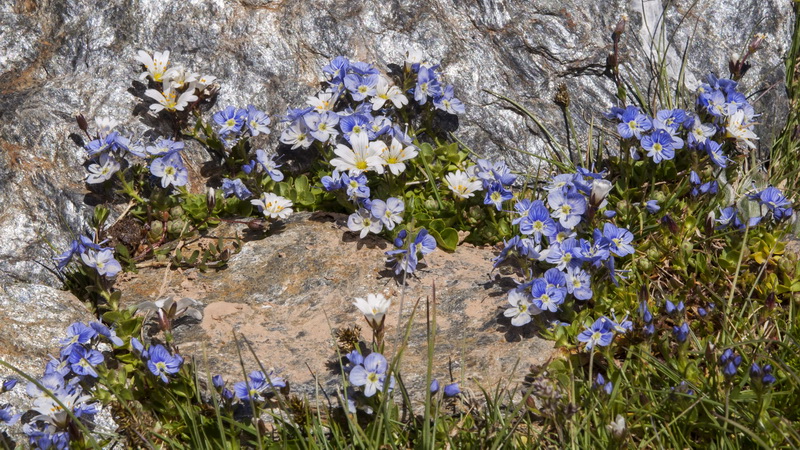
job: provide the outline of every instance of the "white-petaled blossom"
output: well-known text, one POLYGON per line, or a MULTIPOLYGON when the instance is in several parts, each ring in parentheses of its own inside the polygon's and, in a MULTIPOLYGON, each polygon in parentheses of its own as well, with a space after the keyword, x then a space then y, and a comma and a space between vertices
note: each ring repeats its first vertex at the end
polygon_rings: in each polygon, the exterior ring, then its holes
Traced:
POLYGON ((471 177, 465 172, 457 169, 455 172, 448 173, 445 177, 445 181, 448 186, 458 198, 466 199, 472 197, 475 191, 482 190, 482 182, 471 177))
POLYGON ((404 161, 409 160, 417 156, 418 153, 416 147, 412 146, 408 146, 404 147, 403 144, 393 137, 392 142, 388 148, 385 147, 380 156, 384 161, 393 175, 398 175, 404 171, 406 167, 404 161))
POLYGON ((759 139, 757 135, 751 130, 752 123, 745 123, 745 113, 742 109, 736 112, 736 113, 729 117, 726 129, 727 133, 727 137, 735 138, 736 140, 744 143, 748 147, 752 149, 756 149, 756 145, 750 140, 755 139, 759 139))
POLYGON ((530 322, 533 316, 541 313, 542 311, 532 303, 528 290, 518 288, 509 291, 508 300, 512 307, 508 309, 504 312, 504 316, 511 318, 512 325, 517 326, 522 326, 530 322))
POLYGON ((261 199, 251 200, 251 204, 257 206, 262 213, 267 217, 273 219, 279 218, 284 219, 288 217, 293 211, 292 208, 293 204, 292 201, 272 193, 264 193, 261 199))
POLYGON ((148 89, 144 94, 158 102, 150 105, 150 109, 154 112, 159 112, 164 109, 171 111, 183 111, 186 106, 191 102, 198 100, 197 96, 193 94, 195 88, 191 87, 184 92, 178 97, 176 91, 171 86, 167 86, 163 92, 153 89, 148 89))
POLYGON ((107 136, 109 132, 115 128, 118 124, 117 120, 107 117, 96 117, 95 121, 97 129, 97 133, 102 137, 107 136))
POLYGON ((350 176, 358 175, 363 172, 373 170, 379 174, 383 174, 383 167, 384 161, 381 157, 382 150, 385 146, 384 142, 378 141, 370 143, 365 132, 358 135, 352 135, 351 140, 352 149, 342 144, 338 144, 334 152, 338 157, 331 160, 330 163, 341 172, 347 171, 350 176))
POLYGON ((313 142, 313 138, 310 140, 310 131, 304 122, 305 121, 299 121, 291 126, 283 130, 279 141, 290 146, 291 144, 293 150, 299 148, 299 147, 306 148, 310 147, 313 142))
POLYGON ((349 216, 347 225, 349 230, 351 231, 360 233, 360 238, 363 239, 370 232, 377 234, 382 231, 383 225, 380 219, 373 216, 371 212, 361 207, 359 211, 354 213, 349 216))
POLYGON ((210 85, 216 80, 216 76, 207 75, 203 75, 198 78, 196 82, 196 89, 200 91, 204 90, 204 89, 210 85))
POLYGON ((163 76, 163 82, 164 86, 170 85, 175 89, 181 89, 188 84, 196 83, 199 76, 199 74, 187 71, 185 67, 180 65, 171 68, 166 71, 163 76))
POLYGON ((355 298, 355 302, 353 303, 365 317, 365 318, 372 328, 378 328, 383 322, 386 313, 390 307, 391 301, 380 294, 369 294, 366 300, 362 298, 355 298))
POLYGON ((53 425, 57 428, 62 429, 66 427, 68 422, 69 416, 68 409, 71 413, 75 407, 92 399, 90 395, 84 395, 79 388, 71 394, 63 388, 55 390, 52 396, 43 392, 34 401, 32 409, 40 415, 33 417, 32 421, 43 421, 53 425))
POLYGON ((100 154, 100 156, 98 161, 89 165, 87 169, 89 173, 86 178, 86 183, 91 184, 98 184, 109 180, 120 168, 120 163, 113 157, 106 153, 100 154))
POLYGON ((307 97, 307 104, 313 107, 315 111, 320 112, 331 111, 333 108, 335 102, 334 93, 330 90, 321 92, 316 96, 311 96, 307 97))
POLYGON ((408 103, 408 99, 397 86, 389 84, 389 80, 385 76, 380 76, 376 86, 376 94, 371 100, 373 112, 382 108, 386 101, 391 101, 396 108, 401 108, 408 103))
POLYGON ((140 50, 135 60, 139 62, 145 66, 147 70, 140 75, 140 80, 150 76, 153 81, 161 82, 167 67, 170 51, 159 52, 155 52, 152 58, 147 52, 140 50))

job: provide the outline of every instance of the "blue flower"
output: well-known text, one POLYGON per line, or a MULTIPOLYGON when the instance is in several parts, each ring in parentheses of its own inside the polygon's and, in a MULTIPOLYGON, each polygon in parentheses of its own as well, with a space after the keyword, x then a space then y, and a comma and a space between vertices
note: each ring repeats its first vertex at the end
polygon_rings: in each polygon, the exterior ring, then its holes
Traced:
POLYGON ((222 137, 229 134, 236 134, 240 132, 247 118, 247 111, 243 109, 238 109, 233 106, 228 106, 222 111, 215 113, 212 117, 215 122, 216 123, 221 126, 219 133, 222 137))
POLYGON ((577 336, 577 341, 586 343, 586 349, 591 350, 595 345, 604 346, 610 345, 613 340, 614 334, 609 320, 605 317, 601 317, 577 336))
POLYGON ((554 264, 558 270, 565 270, 569 267, 575 267, 580 265, 581 261, 574 257, 575 251, 579 244, 574 238, 569 238, 560 243, 556 242, 551 244, 547 250, 546 261, 551 264, 554 264))
POLYGON ((146 152, 151 155, 156 156, 166 156, 183 150, 186 145, 182 142, 178 141, 174 141, 170 139, 159 139, 151 146, 146 146, 146 152))
POLYGON ((644 149, 647 150, 647 156, 651 157, 655 163, 659 163, 664 160, 669 160, 673 159, 675 154, 674 149, 673 137, 667 132, 663 130, 656 130, 651 135, 645 136, 641 139, 641 144, 644 149))
POLYGON ((152 374, 161 378, 164 383, 168 383, 169 381, 167 375, 177 374, 184 359, 178 355, 172 355, 161 345, 150 346, 149 353, 149 358, 147 362, 147 365, 152 374))
POLYGON ((700 148, 706 151, 713 163, 717 166, 721 168, 726 168, 729 160, 722 151, 721 144, 709 139, 699 146, 700 148))
POLYGON ((264 112, 259 110, 253 105, 248 105, 246 111, 246 124, 252 136, 257 136, 260 134, 269 134, 270 130, 268 126, 271 121, 268 115, 264 112))
POLYGON ((414 90, 414 98, 420 105, 424 105, 427 101, 428 97, 437 97, 441 95, 441 86, 433 69, 432 68, 420 67, 419 69, 416 86, 414 90))
POLYGON ((362 365, 357 365, 350 371, 349 378, 350 383, 355 386, 364 386, 364 396, 371 397, 379 390, 383 388, 388 368, 388 364, 386 359, 383 355, 373 352, 365 358, 362 365))
POLYGON ((625 228, 617 227, 610 223, 605 223, 603 230, 603 237, 608 241, 608 248, 615 256, 622 257, 634 253, 634 247, 630 244, 633 240, 633 236, 631 232, 625 228))
POLYGON ((113 345, 118 347, 124 345, 124 342, 116 335, 116 331, 97 321, 94 321, 89 324, 98 334, 107 338, 111 341, 113 345))
POLYGON ((368 134, 371 122, 371 117, 363 114, 353 114, 353 115, 342 117, 339 123, 340 128, 346 140, 352 143, 352 139, 353 135, 368 134))
POLYGON ((658 204, 658 200, 648 200, 646 203, 646 207, 647 211, 651 214, 654 214, 660 210, 661 208, 658 204))
POLYGON ((110 249, 106 249, 99 251, 100 252, 90 249, 81 254, 81 258, 84 263, 87 266, 96 270, 99 275, 109 278, 113 277, 119 273, 122 269, 120 264, 113 256, 113 251, 110 249))
POLYGON ((444 389, 444 395, 447 397, 453 397, 458 395, 462 392, 461 391, 457 382, 456 383, 452 383, 445 386, 444 389))
POLYGON ((462 101, 454 97, 454 89, 452 85, 447 85, 443 90, 441 95, 434 98, 434 106, 439 109, 451 114, 463 114, 465 111, 465 107, 462 101))
POLYGON ((677 305, 676 305, 669 300, 666 300, 666 304, 665 308, 667 315, 677 315, 683 313, 685 307, 683 301, 679 301, 677 305))
POLYGON ((589 273, 578 267, 568 267, 566 277, 567 282, 566 286, 568 293, 572 294, 577 300, 587 300, 592 298, 593 292, 590 285, 591 277, 589 273))
POLYGON ((14 425, 20 418, 22 414, 13 414, 11 405, 3 405, 0 409, 0 422, 8 426, 14 425))
POLYGON ((355 200, 360 198, 367 199, 370 197, 370 189, 367 185, 368 178, 365 173, 361 173, 355 176, 351 176, 345 173, 341 175, 341 185, 346 188, 348 197, 352 200, 355 200))
POLYGON ((484 204, 489 205, 494 205, 498 211, 502 211, 502 206, 503 202, 513 199, 513 194, 509 191, 504 188, 500 182, 493 182, 487 191, 484 201, 484 204))
POLYGON ((151 162, 150 171, 152 174, 160 179, 162 188, 166 188, 171 185, 176 186, 185 186, 188 182, 188 172, 183 163, 179 153, 173 153, 156 159, 151 162))
POLYGON ((403 214, 405 210, 404 202, 400 198, 390 197, 385 202, 378 199, 372 200, 371 211, 372 215, 380 219, 388 230, 392 230, 395 226, 400 224, 403 220, 403 214))
POLYGON ((72 371, 79 376, 89 376, 94 378, 98 378, 98 374, 94 368, 96 366, 104 361, 104 357, 99 351, 87 349, 80 345, 76 345, 68 358, 72 371))
POLYGON ((649 117, 641 113, 637 107, 631 105, 627 107, 620 117, 621 122, 617 127, 618 132, 623 138, 628 139, 634 136, 638 139, 642 139, 642 132, 646 132, 652 128, 652 123, 649 117))
POLYGON ((559 305, 563 303, 566 295, 566 288, 554 287, 550 287, 547 282, 542 278, 534 280, 531 286, 532 303, 541 310, 546 310, 551 312, 555 312, 559 309, 559 305))
POLYGON ((342 181, 342 176, 337 169, 334 169, 331 175, 322 177, 321 181, 323 185, 323 188, 327 191, 332 191, 341 189, 345 186, 342 181))
POLYGON ((732 349, 726 349, 723 353, 719 359, 719 364, 722 368, 723 374, 727 377, 732 377, 736 374, 739 367, 742 361, 742 357, 739 355, 735 355, 732 349))
POLYGON ((685 110, 679 109, 675 109, 673 110, 664 110, 658 111, 656 115, 656 119, 660 121, 663 125, 672 129, 677 130, 685 121, 687 116, 685 110))
POLYGON ((690 329, 687 322, 683 322, 680 326, 673 326, 673 333, 676 339, 680 343, 684 343, 686 340, 690 331, 690 329))
POLYGON ((347 74, 344 79, 344 84, 350 93, 353 100, 359 102, 364 100, 368 97, 373 97, 376 93, 376 88, 379 75, 376 74, 363 76, 356 74, 347 74))
POLYGON ((304 116, 304 120, 309 130, 312 137, 317 140, 324 143, 338 136, 339 132, 336 128, 340 120, 339 115, 332 111, 325 111, 321 113, 315 112, 310 112, 304 116))
POLYGON ((85 147, 89 156, 93 156, 99 153, 109 151, 129 151, 130 142, 127 138, 120 136, 118 132, 115 131, 110 133, 106 136, 88 143, 85 147))
POLYGON ((528 214, 520 220, 519 224, 520 228, 520 233, 527 235, 533 234, 536 242, 540 242, 542 235, 551 236, 556 234, 556 224, 550 216, 549 212, 541 200, 535 200, 528 209, 528 214))
POLYGON ((2 382, 2 387, 0 387, 0 393, 8 392, 12 390, 17 384, 18 380, 14 378, 10 378, 2 382))
POLYGON ((76 322, 67 327, 67 337, 59 342, 62 346, 60 354, 63 358, 67 358, 72 352, 74 347, 90 343, 97 333, 94 329, 80 322, 76 322))
POLYGON ((437 393, 440 387, 439 383, 437 379, 434 379, 431 383, 429 389, 432 394, 437 393))
POLYGON ((586 201, 583 195, 575 193, 566 194, 560 190, 552 190, 548 196, 548 204, 553 211, 551 216, 555 219, 558 219, 560 224, 564 227, 569 229, 573 228, 579 224, 586 209, 586 201))
POLYGON ((763 385, 768 385, 772 384, 776 382, 776 378, 772 374, 772 366, 768 364, 763 367, 763 369, 757 364, 754 361, 751 366, 750 373, 751 378, 757 383, 761 383, 763 385))
POLYGON ((336 56, 329 64, 322 68, 323 73, 327 75, 329 82, 333 82, 335 80, 343 80, 344 76, 346 75, 350 65, 348 58, 341 56, 336 56))
POLYGON ((222 183, 222 190, 225 197, 229 197, 234 194, 238 199, 242 200, 246 200, 252 196, 252 192, 245 186, 241 179, 233 179, 223 178, 222 183))
POLYGON ((609 395, 613 392, 613 383, 610 381, 606 382, 602 374, 598 373, 593 387, 603 389, 604 392, 609 395))

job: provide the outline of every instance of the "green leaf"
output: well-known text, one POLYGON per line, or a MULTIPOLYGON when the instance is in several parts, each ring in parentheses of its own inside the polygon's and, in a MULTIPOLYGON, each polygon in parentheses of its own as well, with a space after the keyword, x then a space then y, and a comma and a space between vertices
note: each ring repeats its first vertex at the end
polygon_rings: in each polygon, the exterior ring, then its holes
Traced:
POLYGON ((451 228, 445 228, 439 232, 442 242, 439 244, 446 250, 455 251, 459 241, 458 233, 455 229, 451 228))
POLYGON ((438 232, 440 232, 446 228, 445 224, 443 220, 438 218, 433 220, 428 224, 428 228, 434 230, 438 232))
POLYGON ((303 174, 294 180, 294 186, 297 193, 299 197, 309 191, 310 189, 308 178, 303 174))

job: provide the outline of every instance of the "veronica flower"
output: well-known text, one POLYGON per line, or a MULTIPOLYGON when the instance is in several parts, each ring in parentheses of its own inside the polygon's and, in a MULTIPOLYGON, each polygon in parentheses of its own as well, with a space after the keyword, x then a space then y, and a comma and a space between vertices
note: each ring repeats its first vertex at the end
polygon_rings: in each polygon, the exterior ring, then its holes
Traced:
POLYGON ((745 123, 744 111, 740 110, 728 118, 728 122, 726 128, 726 137, 733 138, 743 143, 748 147, 752 149, 756 149, 756 145, 752 141, 753 139, 758 140, 758 136, 751 130, 752 123, 745 123))
POLYGON ((548 204, 553 211, 552 214, 553 218, 558 219, 562 226, 566 228, 573 228, 580 223, 582 216, 586 210, 586 201, 582 194, 566 194, 559 190, 552 190, 548 196, 548 204))
POLYGON ((577 336, 577 341, 586 343, 586 349, 589 350, 593 349, 595 345, 606 346, 611 344, 614 336, 610 322, 606 317, 601 317, 577 336))
POLYGON ((384 160, 380 157, 381 151, 381 147, 386 145, 378 141, 370 143, 365 133, 357 136, 353 136, 351 141, 352 149, 342 144, 338 144, 334 152, 338 157, 331 160, 330 163, 341 172, 347 171, 351 176, 360 174, 361 172, 373 170, 381 175, 384 171, 383 166, 384 160))
POLYGON ((672 110, 662 110, 658 111, 656 115, 656 119, 662 124, 667 127, 671 128, 673 130, 677 130, 680 126, 686 119, 686 111, 681 109, 676 109, 672 110))
POLYGON ((436 97, 441 94, 441 87, 433 69, 429 68, 420 67, 418 74, 416 86, 414 90, 414 98, 420 105, 424 105, 426 103, 429 96, 436 97))
POLYGON ((91 350, 81 346, 74 346, 68 358, 72 371, 76 374, 82 376, 89 376, 95 378, 99 377, 94 367, 103 362, 104 360, 103 354, 96 350, 91 350))
POLYGON ((454 97, 454 89, 452 85, 447 85, 441 93, 443 94, 434 98, 434 106, 438 109, 446 112, 450 114, 463 114, 465 111, 465 107, 462 101, 454 97))
POLYGON ((278 182, 282 181, 284 177, 283 173, 277 169, 282 166, 275 161, 276 155, 268 155, 263 149, 256 149, 256 157, 257 167, 264 170, 273 181, 278 182))
POLYGON ((21 414, 13 414, 11 405, 3 405, 0 409, 0 423, 10 426, 16 424, 21 417, 21 414))
POLYGON ((446 385, 443 390, 445 397, 453 397, 460 394, 462 392, 461 391, 457 382, 446 385))
POLYGON ((716 134, 716 127, 711 124, 703 124, 699 117, 693 119, 692 125, 688 137, 689 146, 692 148, 697 148, 708 141, 712 137, 716 134))
POLYGON ((372 201, 371 210, 372 216, 380 219, 383 224, 388 230, 392 230, 395 226, 400 224, 403 220, 402 216, 405 208, 403 200, 394 197, 390 197, 384 202, 378 199, 372 201))
POLYGON ((592 298, 593 292, 590 287, 591 277, 589 273, 578 267, 567 267, 566 280, 567 280, 566 287, 568 293, 573 295, 577 300, 588 300, 592 298))
POLYGON ((374 140, 383 135, 383 134, 387 134, 392 127, 392 121, 387 117, 382 115, 373 118, 369 125, 367 129, 368 135, 370 140, 374 140))
POLYGON ((350 215, 348 219, 348 229, 351 231, 360 233, 360 239, 364 239, 369 232, 376 234, 381 233, 383 226, 381 220, 378 218, 374 217, 370 211, 364 208, 360 208, 358 211, 350 215))
POLYGON ((248 115, 247 111, 243 109, 238 109, 233 106, 228 106, 222 111, 215 113, 212 117, 215 123, 221 126, 219 133, 221 135, 225 135, 233 133, 239 133, 244 125, 248 115))
POLYGON ((307 148, 311 146, 313 142, 313 136, 310 140, 310 131, 303 120, 298 120, 281 133, 280 142, 291 146, 292 150, 300 147, 307 148))
POLYGON ((520 233, 527 235, 533 234, 536 242, 540 241, 542 235, 549 236, 556 234, 556 224, 550 216, 549 212, 546 208, 541 200, 534 200, 531 205, 527 216, 522 218, 519 223, 520 229, 520 233))
POLYGON ((97 184, 102 183, 110 179, 121 167, 120 163, 112 156, 107 153, 102 153, 99 157, 97 161, 89 165, 87 169, 89 173, 86 177, 86 183, 91 184, 97 184))
POLYGON ((647 156, 652 158, 654 162, 658 164, 663 160, 670 160, 674 158, 674 146, 672 136, 664 130, 656 130, 651 135, 645 136, 641 139, 641 144, 644 149, 647 150, 647 156))
POLYGON ((179 153, 173 153, 156 159, 151 162, 150 171, 152 174, 160 179, 162 188, 166 188, 171 185, 176 186, 185 186, 188 182, 188 171, 183 164, 182 160, 179 153))
POLYGON ((373 97, 376 93, 376 87, 378 82, 379 76, 377 75, 361 76, 357 74, 347 74, 344 79, 344 84, 350 93, 353 100, 359 102, 364 100, 368 97, 373 97))
POLYGON ((564 302, 566 290, 563 288, 550 287, 544 279, 540 278, 533 281, 531 288, 531 295, 533 299, 533 304, 542 311, 546 310, 552 312, 556 312, 560 304, 564 302))
POLYGON ((263 193, 261 199, 250 200, 251 204, 255 205, 265 216, 271 219, 286 219, 293 211, 292 207, 293 205, 292 201, 272 193, 263 193))
POLYGON ((171 86, 167 86, 163 92, 153 89, 149 89, 145 91, 145 96, 149 97, 155 100, 157 102, 150 105, 150 110, 157 113, 165 109, 169 111, 183 111, 188 104, 198 100, 197 96, 193 94, 193 89, 185 91, 178 97, 176 92, 171 86))
POLYGON ((367 178, 366 174, 362 173, 357 176, 349 176, 346 174, 341 175, 341 185, 346 188, 347 194, 350 199, 354 201, 358 199, 368 199, 370 196, 370 189, 367 185, 367 178))
POLYGON ((310 131, 312 137, 317 140, 324 143, 336 137, 339 133, 335 126, 339 123, 339 117, 335 112, 329 111, 325 111, 321 113, 315 112, 308 113, 304 116, 304 120, 310 131))
POLYGON ((349 375, 349 380, 352 385, 364 387, 364 394, 367 398, 373 396, 378 390, 383 388, 388 367, 387 359, 379 353, 372 353, 364 359, 363 365, 359 365, 353 368, 349 375))
POLYGON ((648 200, 646 203, 646 207, 647 211, 651 214, 654 214, 660 210, 661 208, 658 204, 658 200, 648 200))
POLYGON ((512 307, 504 311, 504 316, 511 318, 512 325, 517 326, 522 326, 530 322, 533 315, 539 314, 543 311, 536 306, 531 302, 530 292, 526 289, 517 288, 509 291, 508 296, 508 301, 512 307))
POLYGON ((721 117, 725 115, 727 110, 725 103, 726 103, 726 99, 724 93, 717 90, 704 95, 704 101, 706 104, 706 109, 708 113, 716 117, 721 117))
POLYGON ((575 266, 580 264, 579 260, 574 259, 574 249, 578 246, 578 242, 573 237, 562 242, 555 242, 550 245, 546 254, 546 260, 548 263, 556 265, 556 269, 560 271, 565 270, 570 266, 575 266))
POLYGON ((160 378, 165 383, 169 382, 167 375, 175 375, 180 369, 180 367, 183 362, 183 358, 178 355, 170 355, 166 348, 160 345, 150 346, 149 353, 149 358, 147 362, 147 365, 152 374, 160 378))
POLYGON ((246 200, 252 196, 252 192, 245 186, 241 179, 233 179, 223 178, 222 183, 222 190, 225 197, 229 197, 234 194, 238 199, 242 200, 246 200))
POLYGON ((502 206, 503 202, 513 199, 513 194, 509 191, 504 188, 499 182, 492 183, 487 191, 484 201, 484 204, 489 205, 494 205, 498 211, 502 211, 502 206))
POLYGON ((342 56, 337 56, 327 65, 322 69, 323 73, 327 75, 328 79, 334 79, 343 78, 347 72, 350 65, 349 61, 346 57, 342 56))
POLYGON ((146 152, 151 155, 156 156, 166 156, 180 151, 184 149, 185 145, 182 141, 175 141, 168 139, 159 139, 152 145, 146 147, 146 152))
POLYGON ((271 121, 268 115, 264 112, 259 110, 253 105, 248 105, 246 111, 246 117, 245 122, 252 136, 257 136, 260 134, 269 134, 270 130, 268 126, 271 121))
POLYGON ((334 169, 331 175, 322 177, 321 182, 323 184, 323 188, 327 191, 332 191, 344 188, 343 179, 347 174, 341 174, 338 170, 334 169))
POLYGON ((381 109, 387 101, 391 101, 395 107, 399 109, 408 104, 408 99, 397 86, 391 85, 389 84, 389 80, 383 76, 379 76, 377 82, 375 96, 370 99, 373 111, 381 109))
POLYGON ((605 223, 603 230, 603 237, 609 241, 609 249, 615 256, 622 257, 635 252, 634 248, 630 244, 633 240, 633 236, 631 232, 625 228, 617 227, 610 223, 605 223))
POLYGON ((119 151, 130 151, 129 147, 130 141, 126 138, 122 136, 117 132, 111 132, 105 136, 95 140, 90 141, 84 148, 86 149, 89 156, 92 156, 102 152, 118 150, 119 151))
POLYGON ((167 66, 170 52, 168 51, 154 53, 152 58, 147 52, 140 50, 134 59, 146 67, 146 71, 141 73, 140 79, 143 79, 149 76, 154 82, 161 82, 167 66))
POLYGON ((113 277, 119 273, 122 269, 118 261, 113 256, 113 251, 110 249, 105 249, 99 252, 94 250, 89 249, 81 255, 81 258, 87 266, 95 269, 99 275, 107 277, 113 277))
POLYGON ((354 304, 365 317, 367 321, 373 329, 379 328, 383 323, 386 313, 390 307, 391 301, 380 294, 368 294, 367 299, 359 298, 355 298, 354 304))
POLYGON ((445 175, 445 182, 457 198, 467 199, 473 196, 475 191, 482 190, 482 183, 476 180, 472 180, 470 176, 467 173, 457 169, 455 172, 451 172, 445 175))
POLYGON ((111 341, 113 345, 118 346, 118 347, 124 345, 124 343, 116 334, 115 330, 110 328, 98 321, 94 321, 90 323, 90 327, 96 331, 100 335, 105 337, 111 341))
POLYGON ((343 134, 348 141, 352 144, 354 137, 367 136, 371 121, 371 116, 363 114, 351 114, 353 115, 342 117, 340 120, 340 128, 343 134))
POLYGON ((618 124, 617 129, 622 138, 628 139, 634 136, 638 139, 642 139, 642 133, 652 129, 652 122, 646 115, 642 114, 638 108, 632 105, 627 107, 620 117, 622 123, 618 124))
POLYGON ((75 347, 90 343, 91 341, 97 334, 96 330, 80 322, 76 322, 67 327, 67 337, 59 342, 62 346, 61 351, 62 358, 67 358, 72 352, 75 347))

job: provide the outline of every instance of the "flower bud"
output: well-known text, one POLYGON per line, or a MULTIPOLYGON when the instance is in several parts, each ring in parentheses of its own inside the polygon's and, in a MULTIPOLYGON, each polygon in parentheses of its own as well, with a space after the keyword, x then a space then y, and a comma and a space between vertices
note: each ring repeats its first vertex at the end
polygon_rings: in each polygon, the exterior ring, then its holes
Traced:
POLYGON ((81 130, 88 134, 88 123, 86 119, 81 112, 76 116, 76 120, 78 125, 81 130))
POLYGON ((601 179, 595 179, 592 183, 590 198, 590 204, 592 208, 598 208, 603 201, 605 200, 613 186, 612 183, 607 180, 601 179))
POLYGON ((206 199, 207 208, 209 212, 211 212, 215 209, 216 203, 216 195, 215 190, 211 187, 209 187, 207 192, 206 199))

